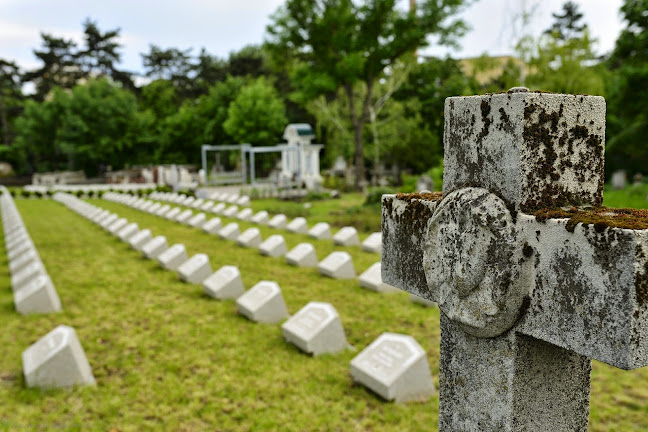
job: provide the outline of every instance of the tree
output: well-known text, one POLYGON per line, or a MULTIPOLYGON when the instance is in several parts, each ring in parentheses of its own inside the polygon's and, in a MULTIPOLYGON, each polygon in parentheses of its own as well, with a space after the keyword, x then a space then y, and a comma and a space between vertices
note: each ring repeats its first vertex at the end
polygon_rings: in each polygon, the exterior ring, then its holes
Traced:
POLYGON ((555 20, 555 21, 550 28, 545 31, 545 34, 552 34, 562 41, 566 41, 570 39, 579 38, 585 30, 587 26, 586 24, 580 24, 579 21, 583 18, 583 14, 578 9, 578 5, 572 1, 567 1, 563 6, 563 14, 551 13, 555 20))
POLYGON ((270 145, 275 143, 286 125, 285 107, 273 86, 262 77, 242 88, 239 94, 229 106, 227 119, 223 124, 224 130, 237 141, 241 143, 249 143, 255 145, 270 145))
POLYGON ((21 106, 22 97, 20 73, 19 67, 13 62, 0 59, 0 142, 8 147, 12 140, 12 127, 13 121, 17 116, 21 106))
POLYGON ((364 127, 369 118, 374 88, 384 72, 406 53, 410 53, 425 45, 430 35, 437 35, 439 44, 449 44, 466 29, 462 20, 448 21, 464 5, 464 0, 431 0, 421 1, 416 11, 405 11, 396 7, 396 0, 373 0, 361 3, 350 0, 289 0, 272 17, 272 24, 267 27, 268 37, 267 45, 272 55, 294 68, 292 76, 297 88, 296 98, 303 101, 312 100, 322 95, 335 95, 337 90, 341 87, 348 102, 348 114, 353 131, 356 178, 356 188, 360 187, 365 178, 364 155, 364 127), (363 100, 357 100, 354 89, 358 82, 366 87, 363 100))
POLYGON ((147 54, 141 54, 145 71, 145 75, 154 79, 165 79, 173 83, 181 100, 194 95, 193 82, 196 66, 193 62, 191 55, 192 49, 182 50, 175 48, 162 49, 155 45, 150 45, 150 52, 147 54))

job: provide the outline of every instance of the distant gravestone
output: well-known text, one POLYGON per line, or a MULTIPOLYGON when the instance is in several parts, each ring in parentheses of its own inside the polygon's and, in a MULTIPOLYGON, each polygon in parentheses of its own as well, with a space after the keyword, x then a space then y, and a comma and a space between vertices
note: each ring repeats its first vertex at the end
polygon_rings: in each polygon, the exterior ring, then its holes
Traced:
POLYGON ((113 213, 104 218, 100 223, 100 226, 104 229, 106 229, 119 218, 119 216, 113 213))
POLYGON ((347 252, 337 251, 332 253, 319 263, 318 270, 322 275, 336 279, 350 279, 355 278, 356 275, 351 257, 347 252))
POLYGON ((270 228, 279 229, 284 229, 286 225, 287 221, 287 219, 285 215, 281 214, 278 214, 274 216, 269 220, 268 225, 270 228))
POLYGON ((313 245, 309 243, 300 243, 292 249, 286 254, 286 262, 291 265, 301 267, 317 267, 318 261, 315 249, 313 245))
POLYGON ((317 239, 328 239, 332 238, 332 236, 329 223, 321 222, 316 224, 309 230, 307 234, 311 237, 317 239))
POLYGON ((220 229, 222 228, 221 219, 217 217, 211 219, 203 224, 202 229, 205 232, 209 234, 217 234, 220 229))
POLYGON ((237 220, 238 219, 244 221, 248 221, 252 218, 253 213, 252 209, 248 208, 246 208, 242 210, 236 215, 237 220))
POLYGON ((124 242, 128 242, 132 236, 134 236, 139 230, 137 223, 132 222, 123 227, 122 229, 117 232, 117 236, 120 240, 124 242))
POLYGON ((186 206, 184 207, 191 206, 194 201, 195 201, 195 197, 191 196, 190 196, 186 198, 181 202, 181 205, 186 206))
POLYGON ((225 209, 226 209, 226 204, 225 204, 221 202, 212 207, 211 212, 215 214, 222 214, 225 209))
POLYGON ((23 373, 27 387, 44 389, 77 385, 95 385, 95 379, 82 347, 73 328, 64 325, 60 325, 28 348, 22 353, 23 373))
POLYGON ((250 197, 248 196, 241 196, 236 202, 237 205, 242 206, 248 206, 250 203, 250 197))
POLYGON ((435 389, 425 352, 411 336, 391 333, 383 333, 351 361, 351 373, 353 380, 365 386, 386 400, 393 400, 398 403, 416 400, 424 399, 435 393, 435 389))
POLYGON ((430 177, 426 175, 422 175, 417 179, 416 190, 417 192, 426 191, 434 191, 434 182, 431 177, 430 177))
POLYGON ((168 220, 175 220, 177 217, 182 211, 182 209, 178 207, 175 207, 164 214, 164 217, 168 220))
POLYGON ((242 247, 251 248, 257 248, 261 244, 262 240, 261 234, 258 228, 249 228, 238 236, 236 240, 238 245, 242 247))
POLYGON ((11 286, 13 291, 15 292, 21 289, 37 277, 46 273, 42 263, 39 261, 32 261, 32 262, 11 276, 11 286))
POLYGON ((234 222, 228 224, 224 227, 218 232, 219 237, 225 240, 236 240, 240 232, 238 224, 234 222))
POLYGON ((333 240, 334 244, 342 246, 354 246, 360 244, 357 231, 354 227, 348 226, 342 228, 333 236, 333 240))
POLYGON ((206 201, 201 205, 200 210, 205 212, 209 211, 213 208, 214 204, 214 202, 212 201, 206 201))
POLYGON ((334 307, 328 303, 316 302, 310 302, 282 325, 282 333, 285 340, 297 346, 300 350, 315 356, 327 353, 333 353, 341 351, 347 347, 347 343, 343 328, 338 314, 334 307))
POLYGON ((267 211, 260 211, 251 217, 250 221, 254 223, 264 225, 268 223, 269 219, 269 215, 267 211))
POLYGON ((128 220, 124 218, 119 218, 119 219, 112 223, 107 229, 111 234, 115 235, 124 227, 128 224, 128 220))
POLYGON ((237 202, 239 198, 240 198, 238 194, 230 194, 226 201, 231 204, 233 204, 237 202))
POLYGON ((188 222, 194 213, 192 211, 187 209, 187 210, 182 211, 181 213, 176 216, 175 221, 182 224, 188 224, 188 222))
POLYGON ((611 183, 612 181, 612 187, 614 190, 618 190, 623 189, 627 186, 627 175, 626 171, 622 170, 618 170, 613 173, 611 183))
POLYGON ((176 244, 165 250, 165 251, 158 255, 157 259, 161 267, 170 270, 176 271, 181 264, 185 262, 188 258, 186 250, 184 244, 176 244))
POLYGON ((178 272, 180 279, 186 282, 196 284, 201 284, 206 278, 212 274, 212 271, 208 256, 205 254, 199 253, 187 260, 178 267, 178 272))
POLYGON ((259 245, 259 251, 263 256, 277 257, 285 255, 287 249, 285 241, 282 235, 270 235, 264 242, 259 245))
POLYGON ((141 251, 143 247, 147 242, 151 240, 152 234, 150 229, 143 229, 136 233, 129 239, 129 243, 132 248, 138 251, 141 251))
POLYGON ((286 306, 279 286, 276 282, 268 281, 261 281, 239 297, 236 302, 239 313, 251 320, 256 322, 269 323, 274 323, 288 316, 286 306))
POLYGON ((381 253, 382 247, 382 232, 376 232, 369 235, 362 243, 362 249, 367 252, 376 253, 381 253))
POLYGON ((158 210, 162 207, 162 204, 155 202, 146 210, 149 214, 156 214, 158 210))
POLYGON ((40 261, 40 257, 35 249, 30 248, 25 252, 18 256, 14 259, 10 261, 9 265, 9 269, 11 274, 15 274, 23 268, 30 264, 31 262, 40 261))
POLYGON ((23 287, 14 293, 14 303, 17 312, 21 314, 40 314, 57 312, 61 310, 61 302, 49 276, 42 274, 32 280, 23 287))
POLYGON ((358 277, 358 281, 361 287, 374 291, 379 292, 396 292, 400 291, 399 289, 383 282, 381 276, 381 264, 382 263, 378 262, 369 267, 369 268, 358 277))
POLYGON ((205 201, 204 199, 200 198, 197 199, 191 203, 191 207, 195 209, 200 209, 200 208, 203 204, 205 201))
POLYGON ((151 207, 153 207, 155 203, 152 201, 151 201, 148 200, 143 203, 143 205, 138 209, 142 211, 148 212, 151 207))
POLYGON ((414 294, 410 294, 410 300, 414 303, 419 304, 423 306, 428 307, 438 306, 437 303, 431 300, 426 299, 414 294))
POLYGON ((293 233, 306 233, 308 230, 307 222, 305 218, 302 217, 298 217, 294 219, 286 226, 286 230, 293 233))
POLYGON ((203 281, 203 288, 206 294, 219 300, 232 299, 236 299, 242 295, 245 291, 240 273, 237 267, 233 266, 224 266, 203 281))
POLYGON ((7 250, 7 256, 10 261, 12 261, 21 255, 34 248, 34 246, 30 239, 25 241, 7 250))
POLYGON ((239 211, 237 206, 235 205, 233 205, 228 207, 223 211, 222 215, 226 217, 233 218, 235 218, 238 212, 239 211))
POLYGON ((155 213, 155 215, 166 218, 166 214, 170 211, 172 210, 171 206, 167 204, 163 204, 155 213))
POLYGON ((195 228, 201 228, 204 224, 206 221, 206 215, 203 213, 198 213, 192 217, 187 221, 188 225, 195 228))
POLYGON ((91 218, 91 222, 92 221, 96 223, 99 224, 107 217, 111 214, 108 210, 103 210, 91 218))
POLYGON ((157 236, 144 244, 141 249, 143 257, 150 259, 157 259, 159 255, 167 249, 167 241, 165 236, 157 236))

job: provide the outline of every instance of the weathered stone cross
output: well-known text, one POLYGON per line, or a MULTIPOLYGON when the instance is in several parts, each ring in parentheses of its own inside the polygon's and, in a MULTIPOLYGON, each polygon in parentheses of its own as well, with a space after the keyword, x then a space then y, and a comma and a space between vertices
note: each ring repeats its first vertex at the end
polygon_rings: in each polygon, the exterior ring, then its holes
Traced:
POLYGON ((503 94, 447 98, 445 106, 445 141, 443 197, 434 194, 384 195, 382 204, 383 232, 382 281, 439 303, 441 311, 441 338, 439 431, 586 431, 588 426, 591 358, 627 370, 648 365, 648 213, 602 209, 605 100, 601 97, 539 93, 517 88, 503 94))

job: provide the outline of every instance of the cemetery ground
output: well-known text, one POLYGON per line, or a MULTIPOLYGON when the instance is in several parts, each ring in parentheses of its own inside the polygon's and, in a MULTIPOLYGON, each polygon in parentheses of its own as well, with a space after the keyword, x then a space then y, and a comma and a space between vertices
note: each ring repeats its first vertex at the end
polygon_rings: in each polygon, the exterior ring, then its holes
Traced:
MULTIPOLYGON (((129 246, 53 200, 16 199, 17 207, 56 287, 65 310, 58 314, 22 316, 15 312, 9 282, 6 254, 0 251, 0 277, 5 288, 0 293, 3 354, 0 358, 0 430, 59 428, 63 430, 277 430, 436 430, 438 421, 438 397, 402 405, 385 402, 361 386, 353 384, 349 374, 349 361, 384 331, 411 335, 424 347, 437 388, 439 368, 439 310, 412 303, 406 293, 380 294, 360 288, 356 280, 334 280, 320 276, 316 269, 288 267, 283 258, 262 257, 257 250, 238 247, 236 243, 108 201, 95 199, 91 202, 167 237, 168 243, 184 243, 189 255, 206 252, 214 270, 228 264, 238 266, 247 290, 260 280, 277 280, 291 315, 311 300, 330 302, 338 310, 349 342, 356 350, 310 358, 282 339, 280 325, 256 324, 238 315, 234 301, 217 301, 204 295, 201 286, 182 283, 174 272, 162 270, 155 261, 145 260, 129 246), (75 327, 97 381, 97 386, 45 391, 24 388, 21 351, 60 323, 75 327)), ((648 430, 648 367, 626 372, 593 360, 590 424, 591 431, 648 430)), ((337 227, 348 223, 347 214, 364 219, 361 195, 346 195, 340 200, 314 201, 308 210, 302 204, 262 200, 251 203, 254 210, 283 211, 290 217, 306 216, 310 226, 324 220, 337 227)), ((260 226, 263 238, 279 233, 285 237, 288 249, 305 240, 314 244, 320 260, 336 249, 350 252, 358 275, 379 259, 379 255, 362 252, 359 247, 339 248, 329 240, 316 241, 306 236, 260 226)), ((648 201, 639 199, 630 189, 605 192, 605 205, 648 208, 648 201)), ((237 220, 242 230, 256 225, 237 220)), ((361 233, 362 240, 374 228, 361 233)))

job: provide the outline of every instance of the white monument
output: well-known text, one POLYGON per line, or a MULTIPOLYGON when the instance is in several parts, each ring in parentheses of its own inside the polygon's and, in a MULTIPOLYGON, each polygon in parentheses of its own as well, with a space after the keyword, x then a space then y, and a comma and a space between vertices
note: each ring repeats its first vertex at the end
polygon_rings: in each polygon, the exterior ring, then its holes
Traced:
POLYGON ((285 339, 296 346, 301 350, 315 356, 327 353, 334 353, 343 350, 347 347, 347 343, 343 328, 338 313, 330 303, 310 302, 282 325, 282 333, 285 339))
POLYGON ((240 273, 237 267, 233 266, 224 266, 203 281, 203 288, 206 294, 219 300, 232 299, 236 299, 242 295, 245 291, 240 273))
POLYGON ((278 284, 272 281, 260 281, 249 290, 239 297, 236 302, 239 313, 251 320, 256 322, 269 323, 275 323, 284 318, 288 317, 287 309, 278 284))
POLYGON ((291 265, 301 267, 317 267, 318 261, 315 249, 313 245, 309 243, 300 243, 292 249, 286 254, 286 262, 291 265))
POLYGON ((277 257, 285 255, 287 249, 285 241, 282 235, 270 235, 264 242, 259 245, 259 251, 263 256, 277 257))
POLYGON ((347 252, 339 251, 334 251, 318 264, 318 270, 322 275, 336 279, 350 279, 355 278, 356 275, 351 256, 347 252))
POLYGON ((188 258, 186 250, 184 244, 176 244, 165 250, 165 251, 158 255, 157 259, 160 266, 168 270, 177 270, 180 265, 185 262, 188 258))
POLYGON ((212 271, 208 256, 202 253, 200 253, 193 256, 180 265, 177 269, 180 279, 186 282, 194 284, 201 284, 206 278, 212 274, 212 271))

